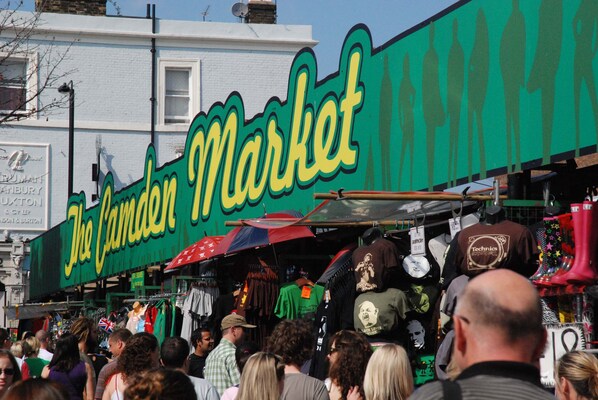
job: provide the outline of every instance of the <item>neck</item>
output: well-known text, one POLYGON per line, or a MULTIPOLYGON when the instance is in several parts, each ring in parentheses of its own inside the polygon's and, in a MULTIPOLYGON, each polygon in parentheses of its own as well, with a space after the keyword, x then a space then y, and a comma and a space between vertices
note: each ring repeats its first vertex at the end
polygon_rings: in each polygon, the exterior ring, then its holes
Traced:
POLYGON ((285 374, 294 373, 301 373, 301 372, 298 366, 294 364, 289 364, 285 365, 285 374))
POLYGON ((203 349, 199 348, 196 348, 194 352, 195 355, 203 357, 204 356, 208 353, 207 351, 205 352, 201 350, 203 349))

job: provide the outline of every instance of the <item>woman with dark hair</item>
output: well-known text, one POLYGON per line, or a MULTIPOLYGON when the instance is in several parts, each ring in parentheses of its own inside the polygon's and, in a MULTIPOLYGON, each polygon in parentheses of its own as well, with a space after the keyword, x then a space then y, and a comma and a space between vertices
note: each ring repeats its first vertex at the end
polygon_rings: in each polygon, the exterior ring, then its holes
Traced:
POLYGON ((2 349, 0 351, 0 397, 5 394, 11 385, 21 380, 21 373, 17 362, 14 356, 8 350, 2 349))
POLYGON ((155 370, 146 371, 136 374, 131 377, 129 386, 124 390, 124 400, 150 400, 154 399, 167 400, 196 400, 197 396, 193 384, 187 375, 180 371, 172 369, 153 369, 155 370))
POLYGON ((155 336, 146 332, 142 332, 133 335, 127 340, 123 351, 117 361, 117 373, 113 375, 107 383, 103 396, 103 400, 122 400, 124 397, 124 392, 129 383, 129 378, 138 373, 159 367, 159 343, 155 336))
POLYGON ((49 365, 44 367, 42 374, 42 378, 46 378, 59 383, 64 386, 69 394, 71 400, 93 400, 94 391, 93 368, 88 364, 81 360, 78 345, 78 338, 74 335, 70 333, 64 333, 56 342, 54 353, 49 365))
POLYGON ((69 394, 64 387, 57 382, 45 379, 28 379, 30 380, 17 382, 15 385, 11 386, 7 393, 2 398, 2 400, 69 400, 69 394))
POLYGON ((363 381, 368 362, 372 354, 372 350, 370 345, 363 334, 354 331, 342 330, 333 335, 330 341, 331 345, 329 351, 328 357, 330 366, 329 371, 330 386, 329 390, 330 400, 346 399, 350 391, 353 392, 359 391, 362 398, 366 398, 363 389, 363 381))

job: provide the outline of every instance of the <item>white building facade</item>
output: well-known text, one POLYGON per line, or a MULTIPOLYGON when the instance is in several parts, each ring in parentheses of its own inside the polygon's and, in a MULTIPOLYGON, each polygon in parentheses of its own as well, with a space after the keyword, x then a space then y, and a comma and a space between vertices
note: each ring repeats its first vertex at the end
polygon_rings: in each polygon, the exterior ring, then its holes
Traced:
MULTIPOLYGON (((42 13, 40 20, 30 36, 28 50, 11 54, 0 69, 0 104, 20 90, 35 91, 43 85, 47 70, 40 67, 36 73, 28 75, 41 55, 49 51, 63 59, 56 66, 56 73, 64 75, 64 83, 72 82, 74 96, 73 193, 85 192, 88 208, 94 202, 106 173, 112 172, 117 190, 143 177, 146 148, 153 142, 160 165, 175 159, 182 153, 190 122, 198 112, 207 112, 214 103, 224 102, 233 91, 240 92, 248 118, 261 111, 272 96, 286 99, 289 70, 296 53, 303 47, 315 45, 310 26, 289 26, 265 24, 197 22, 50 13, 42 13)), ((58 92, 57 87, 47 87, 36 102, 26 107, 39 109, 54 99, 64 102, 63 108, 0 126, 0 242, 7 246, 0 246, 0 281, 7 286, 3 306, 26 301, 26 271, 27 241, 65 220, 68 196, 69 140, 69 96, 58 92)), ((11 40, 12 30, 0 30, 0 41, 11 40)))

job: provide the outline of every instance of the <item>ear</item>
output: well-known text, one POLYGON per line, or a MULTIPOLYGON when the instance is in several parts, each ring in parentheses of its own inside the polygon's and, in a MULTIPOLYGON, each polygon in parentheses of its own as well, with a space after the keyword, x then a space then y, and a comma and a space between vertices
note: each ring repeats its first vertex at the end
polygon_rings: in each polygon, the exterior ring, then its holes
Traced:
POLYGON ((455 333, 454 336, 454 341, 453 343, 454 351, 459 351, 460 353, 464 353, 466 349, 467 340, 466 339, 464 329, 465 329, 463 321, 459 318, 453 318, 453 325, 455 333))
POLYGON ((569 381, 565 378, 564 377, 560 377, 559 384, 558 382, 559 390, 563 398, 564 399, 568 399, 570 398, 571 390, 571 386, 569 381))

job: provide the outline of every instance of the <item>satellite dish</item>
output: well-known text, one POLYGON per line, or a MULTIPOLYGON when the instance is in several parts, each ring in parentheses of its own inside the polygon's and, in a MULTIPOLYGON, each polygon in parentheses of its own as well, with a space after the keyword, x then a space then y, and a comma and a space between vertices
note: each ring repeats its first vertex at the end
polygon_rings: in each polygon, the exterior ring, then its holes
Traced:
POLYGON ((245 3, 237 2, 239 3, 235 3, 232 7, 232 14, 237 17, 242 18, 246 16, 248 12, 248 7, 245 3))

